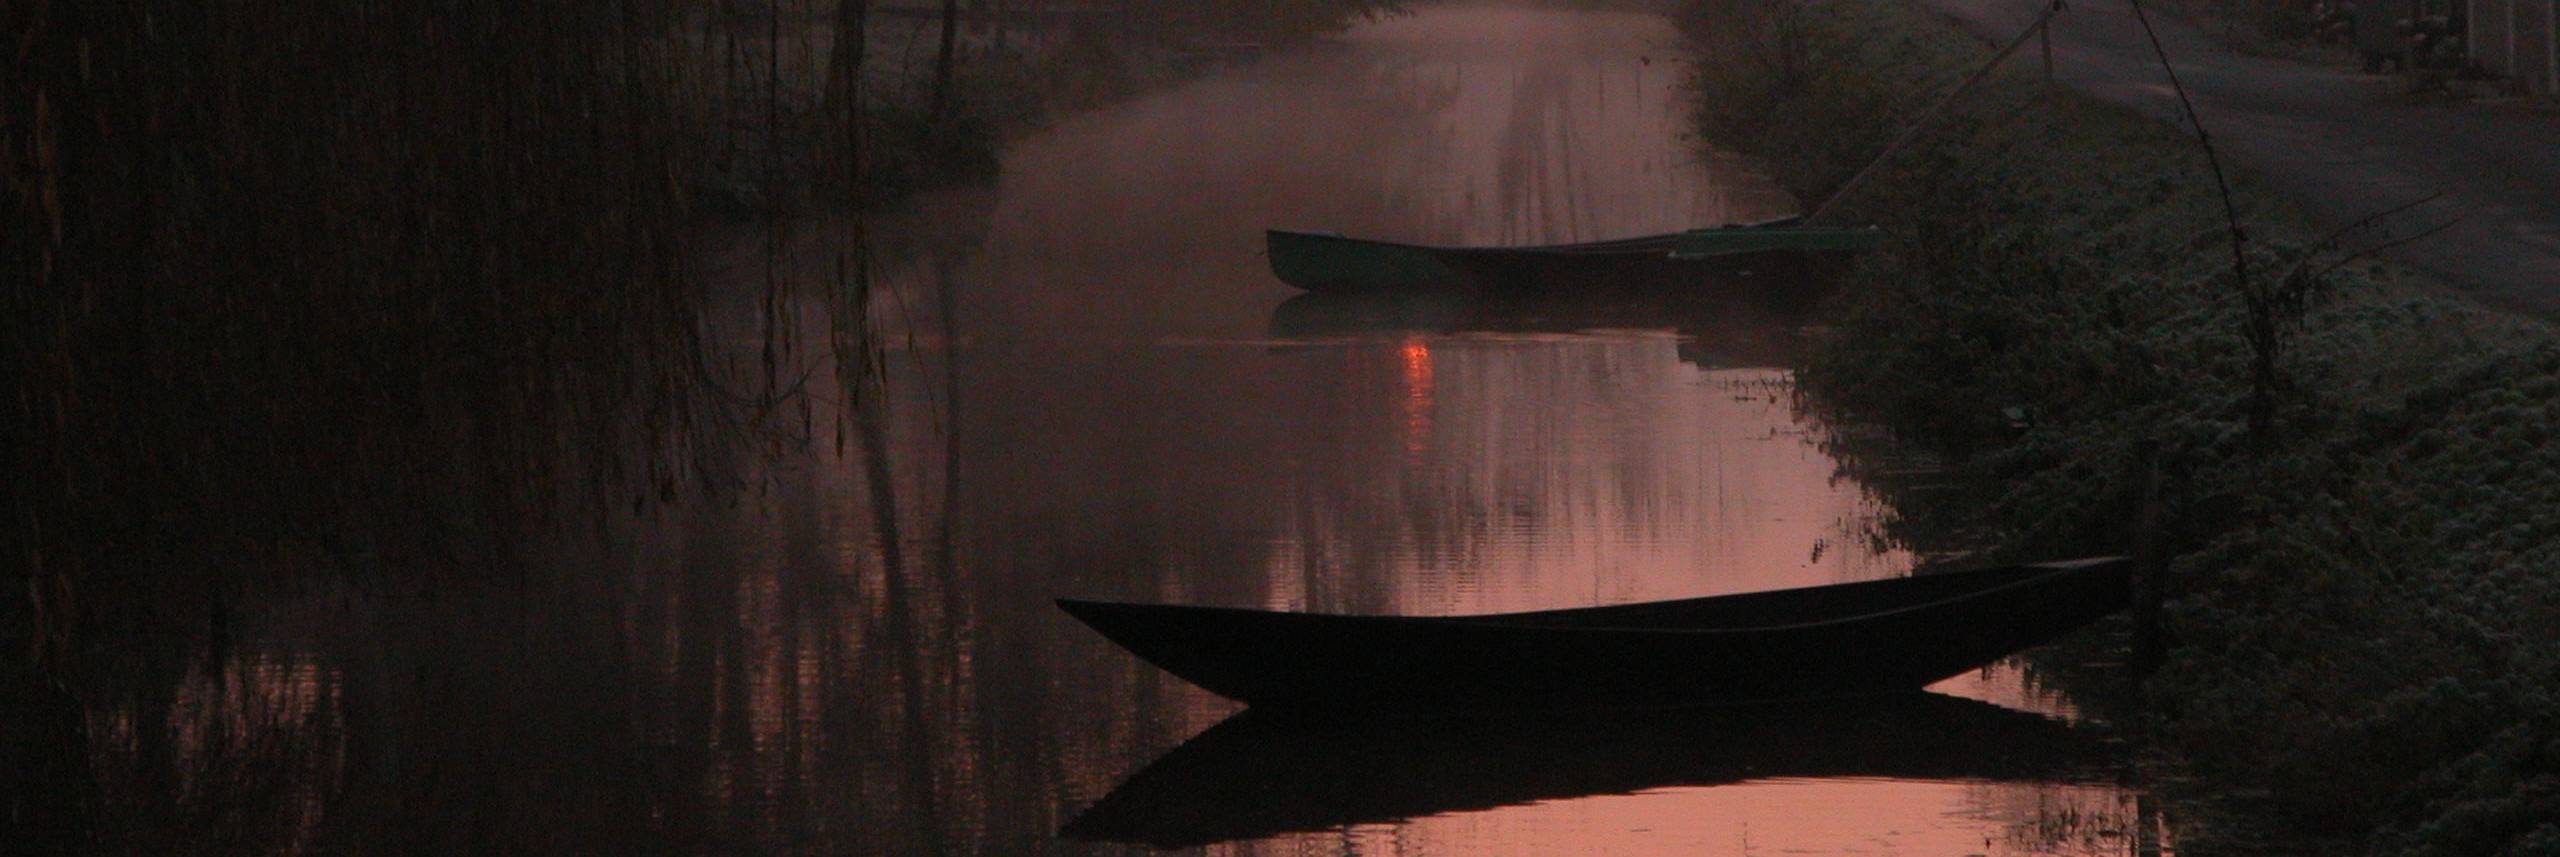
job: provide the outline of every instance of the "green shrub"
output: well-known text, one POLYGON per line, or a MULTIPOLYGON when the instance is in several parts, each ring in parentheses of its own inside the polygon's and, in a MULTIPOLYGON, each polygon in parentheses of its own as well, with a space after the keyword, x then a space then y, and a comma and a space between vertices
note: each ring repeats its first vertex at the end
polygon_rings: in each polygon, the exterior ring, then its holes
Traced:
MULTIPOLYGON (((2541 325, 2497 317, 2452 299, 2405 297, 2349 265, 2324 278, 2311 308, 2284 324, 2276 416, 2267 442, 2249 436, 2250 355, 2218 200, 2191 138, 2163 125, 2051 89, 2024 73, 1994 77, 1841 207, 1894 235, 1843 279, 1831 326, 1801 374, 1815 404, 1947 455, 1975 486, 1959 509, 1940 496, 1905 532, 1960 531, 1979 550, 2018 556, 2078 555, 2124 548, 2144 471, 2155 463, 2165 475, 2160 536, 2174 556, 2168 626, 2179 645, 2145 689, 2154 706, 2148 740, 2206 779, 2205 793, 2267 795, 2259 804, 2301 829, 2362 835, 2377 854, 2536 854, 2553 843, 2552 705, 2560 669, 2560 448, 2548 443, 2560 414, 2560 346, 2541 325)), ((1988 55, 1981 45, 1918 13, 1882 2, 1838 0, 1784 21, 1751 7, 1699 13, 1701 130, 1708 139, 1766 156, 1803 199, 1820 199, 1875 151, 1877 141, 1988 55), (1750 61, 1718 27, 1799 27, 1794 61, 1750 61)), ((2250 267, 2262 277, 2288 269, 2323 235, 2242 177, 2237 203, 2254 237, 2250 267)))

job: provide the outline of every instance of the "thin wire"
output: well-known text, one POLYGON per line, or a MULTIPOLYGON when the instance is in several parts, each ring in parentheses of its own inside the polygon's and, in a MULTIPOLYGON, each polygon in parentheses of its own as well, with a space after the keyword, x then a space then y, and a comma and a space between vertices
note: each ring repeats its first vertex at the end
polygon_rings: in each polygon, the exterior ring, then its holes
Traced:
POLYGON ((2232 193, 2209 134, 2168 58, 2156 32, 2138 0, 2128 0, 2170 82, 2186 118, 2195 132, 2200 145, 2206 157, 2218 190, 2231 238, 2235 274, 2242 289, 2247 292, 2250 287, 2245 252, 2246 233, 2238 221, 2232 193))
POLYGON ((1843 199, 1867 180, 1879 167, 1927 128, 1930 120, 1949 106, 1962 94, 1986 78, 2006 59, 2026 43, 2029 38, 2050 25, 2051 18, 2065 8, 2061 0, 2054 0, 2036 20, 2000 49, 1978 69, 1925 110, 1873 159, 1805 217, 1802 222, 1807 225, 1818 223, 1843 199))

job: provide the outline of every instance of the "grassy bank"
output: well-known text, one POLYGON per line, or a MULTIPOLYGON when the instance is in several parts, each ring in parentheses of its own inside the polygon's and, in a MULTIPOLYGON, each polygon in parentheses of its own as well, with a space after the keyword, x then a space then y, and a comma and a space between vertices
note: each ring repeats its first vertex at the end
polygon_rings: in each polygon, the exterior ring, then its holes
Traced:
MULTIPOLYGON (((2339 836, 2385 854, 2552 854, 2560 847, 2560 518, 2560 447, 2548 442, 2560 410, 2560 343, 2544 328, 2423 292, 2352 252, 2383 240, 2375 233, 2330 237, 2242 176, 2234 200, 2251 237, 2249 263, 2271 336, 2251 337, 2251 306, 2234 274, 2219 198, 2191 135, 2050 88, 2021 72, 1988 83, 1845 206, 1894 236, 1844 281, 1831 328, 1802 377, 1823 405, 1950 456, 1969 476, 1964 496, 1903 505, 1933 530, 1963 529, 1998 553, 2039 558, 2125 549, 2143 512, 2147 474, 2158 471, 2157 533, 2171 560, 2168 663, 2144 683, 2146 741, 2216 795, 2309 835, 2339 836), (2265 383, 2252 366, 2263 354, 2276 370, 2265 383)), ((1770 169, 1807 200, 1825 197, 1925 103, 1988 56, 1988 48, 1939 21, 1892 3, 1848 0, 1805 6, 1738 0, 1691 10, 1704 137, 1769 159, 1770 169)))

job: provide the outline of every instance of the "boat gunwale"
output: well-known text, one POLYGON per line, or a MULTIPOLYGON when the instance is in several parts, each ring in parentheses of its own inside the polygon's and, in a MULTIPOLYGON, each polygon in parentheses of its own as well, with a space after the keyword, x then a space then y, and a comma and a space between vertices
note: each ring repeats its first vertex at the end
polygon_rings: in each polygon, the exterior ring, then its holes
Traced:
POLYGON ((1641 634, 1695 636, 1763 634, 1799 631, 1874 622, 2051 582, 2058 578, 2130 563, 2129 557, 2107 556, 1969 570, 1960 574, 2041 569, 2019 579, 1899 607, 1811 621, 1769 625, 1698 628, 1520 623, 1521 618, 1642 606, 1653 607, 1696 603, 1728 598, 1804 592, 1837 586, 1908 581, 1927 577, 1907 577, 1726 594, 1687 599, 1553 610, 1447 616, 1389 616, 1268 610, 1218 606, 1147 604, 1055 598, 1057 606, 1080 620, 1093 624, 1079 608, 1098 607, 1107 610, 1183 613, 1195 616, 1225 616, 1296 622, 1344 622, 1406 626, 1434 626, 1480 630, 1566 634, 1641 634))
POLYGON ((1597 242, 1533 245, 1483 246, 1423 244, 1347 236, 1340 233, 1278 229, 1266 229, 1266 234, 1364 245, 1376 247, 1436 253, 1568 255, 1649 250, 1658 247, 1667 253, 1685 233, 1669 233, 1629 237, 1597 242))
POLYGON ((1547 255, 1610 252, 1649 249, 1658 244, 1667 252, 1675 249, 1679 239, 1696 234, 1728 231, 1785 228, 1802 220, 1801 216, 1791 215, 1767 220, 1596 241, 1522 245, 1453 245, 1418 243, 1349 236, 1335 231, 1302 230, 1266 228, 1266 234, 1337 241, 1403 249, 1474 254, 1496 254, 1515 253, 1547 255))

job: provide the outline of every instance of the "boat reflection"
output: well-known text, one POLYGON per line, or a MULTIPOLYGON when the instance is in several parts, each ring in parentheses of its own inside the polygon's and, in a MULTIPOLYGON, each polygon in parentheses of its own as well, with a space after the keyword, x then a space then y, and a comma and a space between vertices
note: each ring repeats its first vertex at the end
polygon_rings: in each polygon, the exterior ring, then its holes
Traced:
POLYGON ((1176 848, 1550 800, 1670 787, 1724 785, 1756 780, 1853 778, 1991 782, 2090 783, 2110 781, 2112 764, 2106 743, 2059 720, 1933 692, 1885 697, 1703 709, 1546 713, 1492 717, 1377 720, 1320 719, 1249 710, 1212 727, 1135 773, 1061 829, 1070 838, 1176 848))
POLYGON ((1288 339, 1321 339, 1407 333, 1544 333, 1620 329, 1673 329, 1681 338, 1681 359, 1708 368, 1787 366, 1793 356, 1799 329, 1810 321, 1816 294, 1700 294, 1661 290, 1636 290, 1599 298, 1478 295, 1455 293, 1370 294, 1304 294, 1282 302, 1272 312, 1268 329, 1273 336, 1288 339))

